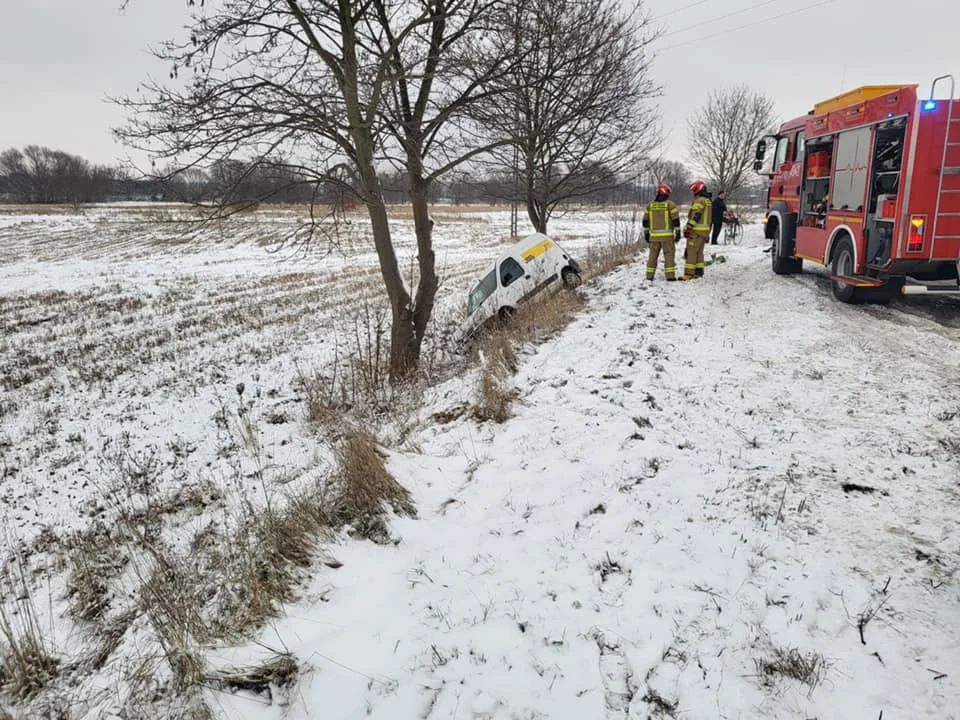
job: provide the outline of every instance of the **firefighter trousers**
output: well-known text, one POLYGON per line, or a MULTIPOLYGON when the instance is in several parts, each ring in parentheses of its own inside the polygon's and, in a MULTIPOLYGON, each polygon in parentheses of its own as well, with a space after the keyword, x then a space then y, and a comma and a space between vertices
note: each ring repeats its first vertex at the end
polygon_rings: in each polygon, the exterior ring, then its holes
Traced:
POLYGON ((649 240, 648 258, 646 270, 646 278, 650 280, 654 279, 658 265, 659 258, 662 246, 664 258, 664 269, 665 275, 668 280, 675 280, 675 241, 673 237, 660 239, 653 239, 649 240))
POLYGON ((709 231, 705 232, 696 232, 695 230, 687 240, 685 248, 685 269, 684 278, 688 279, 696 277, 702 277, 704 274, 705 263, 704 256, 704 244, 709 241, 709 231))

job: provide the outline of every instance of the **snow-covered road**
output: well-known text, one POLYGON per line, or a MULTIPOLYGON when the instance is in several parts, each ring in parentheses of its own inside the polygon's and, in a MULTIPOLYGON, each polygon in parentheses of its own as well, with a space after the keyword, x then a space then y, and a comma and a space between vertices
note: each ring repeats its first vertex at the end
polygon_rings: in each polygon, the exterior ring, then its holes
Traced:
MULTIPOLYGON (((392 454, 391 469, 416 495, 421 517, 394 520, 395 548, 350 542, 333 548, 343 567, 317 576, 309 599, 263 635, 265 644, 286 647, 312 666, 283 712, 241 696, 212 695, 212 703, 228 718, 624 718, 960 718, 960 438, 959 332, 923 306, 851 307, 835 303, 822 276, 775 277, 756 230, 744 248, 723 249, 729 262, 710 266, 703 282, 645 284, 640 261, 590 285, 588 310, 561 336, 525 354, 513 383, 522 392, 512 419, 500 426, 463 419, 441 426, 428 418, 473 394, 474 375, 437 388, 424 410, 414 452, 392 454)), ((223 662, 249 657, 250 649, 223 655, 223 662)))

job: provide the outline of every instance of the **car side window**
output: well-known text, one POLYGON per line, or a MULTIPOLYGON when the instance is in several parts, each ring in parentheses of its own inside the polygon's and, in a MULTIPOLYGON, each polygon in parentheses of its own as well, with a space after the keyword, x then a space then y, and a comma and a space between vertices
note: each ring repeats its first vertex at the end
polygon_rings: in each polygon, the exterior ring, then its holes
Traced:
POLYGON ((505 288, 524 275, 524 271, 521 265, 512 257, 508 257, 500 263, 500 283, 505 288))

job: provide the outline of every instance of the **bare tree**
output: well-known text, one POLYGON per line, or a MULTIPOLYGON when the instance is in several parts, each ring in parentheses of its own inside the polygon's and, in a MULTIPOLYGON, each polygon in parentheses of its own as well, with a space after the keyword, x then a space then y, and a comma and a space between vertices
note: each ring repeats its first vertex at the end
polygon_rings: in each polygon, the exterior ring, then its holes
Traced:
POLYGON ((21 202, 52 203, 71 203, 92 202, 104 199, 118 174, 117 169, 101 165, 94 165, 85 159, 62 151, 31 144, 22 150, 12 148, 0 153, 0 176, 5 177, 8 191, 21 202))
POLYGON ((192 10, 188 42, 166 42, 155 54, 171 64, 174 78, 187 67, 194 72, 188 83, 147 83, 139 96, 119 100, 130 112, 127 125, 117 131, 120 138, 132 146, 151 151, 160 160, 210 164, 256 153, 249 171, 280 156, 288 169, 320 189, 336 182, 346 192, 355 193, 367 210, 384 286, 392 309, 391 376, 396 381, 415 369, 438 287, 426 191, 433 179, 475 154, 477 149, 460 151, 452 143, 460 134, 447 129, 482 90, 485 73, 496 71, 504 59, 491 54, 469 55, 483 45, 481 37, 503 0, 223 0, 192 10), (416 229, 419 273, 414 297, 404 283, 392 237, 380 173, 391 163, 405 169, 416 229), (427 158, 440 156, 437 166, 427 168, 427 158), (485 67, 486 60, 495 60, 493 69, 485 67))
POLYGON ((680 204, 687 202, 692 198, 689 187, 692 178, 690 170, 681 162, 673 160, 657 159, 647 164, 646 169, 649 174, 651 183, 654 184, 665 183, 671 187, 672 193, 671 199, 680 204))
POLYGON ((0 153, 0 174, 5 178, 7 190, 14 198, 21 202, 29 202, 31 189, 31 180, 23 152, 13 147, 0 153))
POLYGON ((480 120, 493 136, 509 139, 518 157, 500 152, 499 163, 508 166, 517 161, 519 191, 534 229, 545 233, 551 215, 560 203, 588 196, 634 168, 657 137, 658 119, 650 101, 661 93, 651 78, 652 56, 647 49, 656 34, 641 4, 618 3, 613 0, 530 0, 517 3, 512 19, 496 37, 500 52, 517 60, 494 107, 487 107, 480 120))
POLYGON ((749 177, 754 159, 756 141, 775 124, 774 101, 762 93, 741 85, 730 88, 711 91, 705 106, 692 118, 688 119, 688 149, 691 162, 721 189, 733 194, 743 186, 749 177))

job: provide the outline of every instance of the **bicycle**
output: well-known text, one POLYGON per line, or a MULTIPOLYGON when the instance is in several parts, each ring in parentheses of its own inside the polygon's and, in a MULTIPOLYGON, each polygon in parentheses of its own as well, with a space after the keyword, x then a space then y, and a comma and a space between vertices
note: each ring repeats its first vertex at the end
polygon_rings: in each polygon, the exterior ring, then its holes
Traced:
POLYGON ((724 222, 723 245, 738 245, 742 242, 743 234, 743 228, 739 218, 731 213, 724 217, 724 222))

